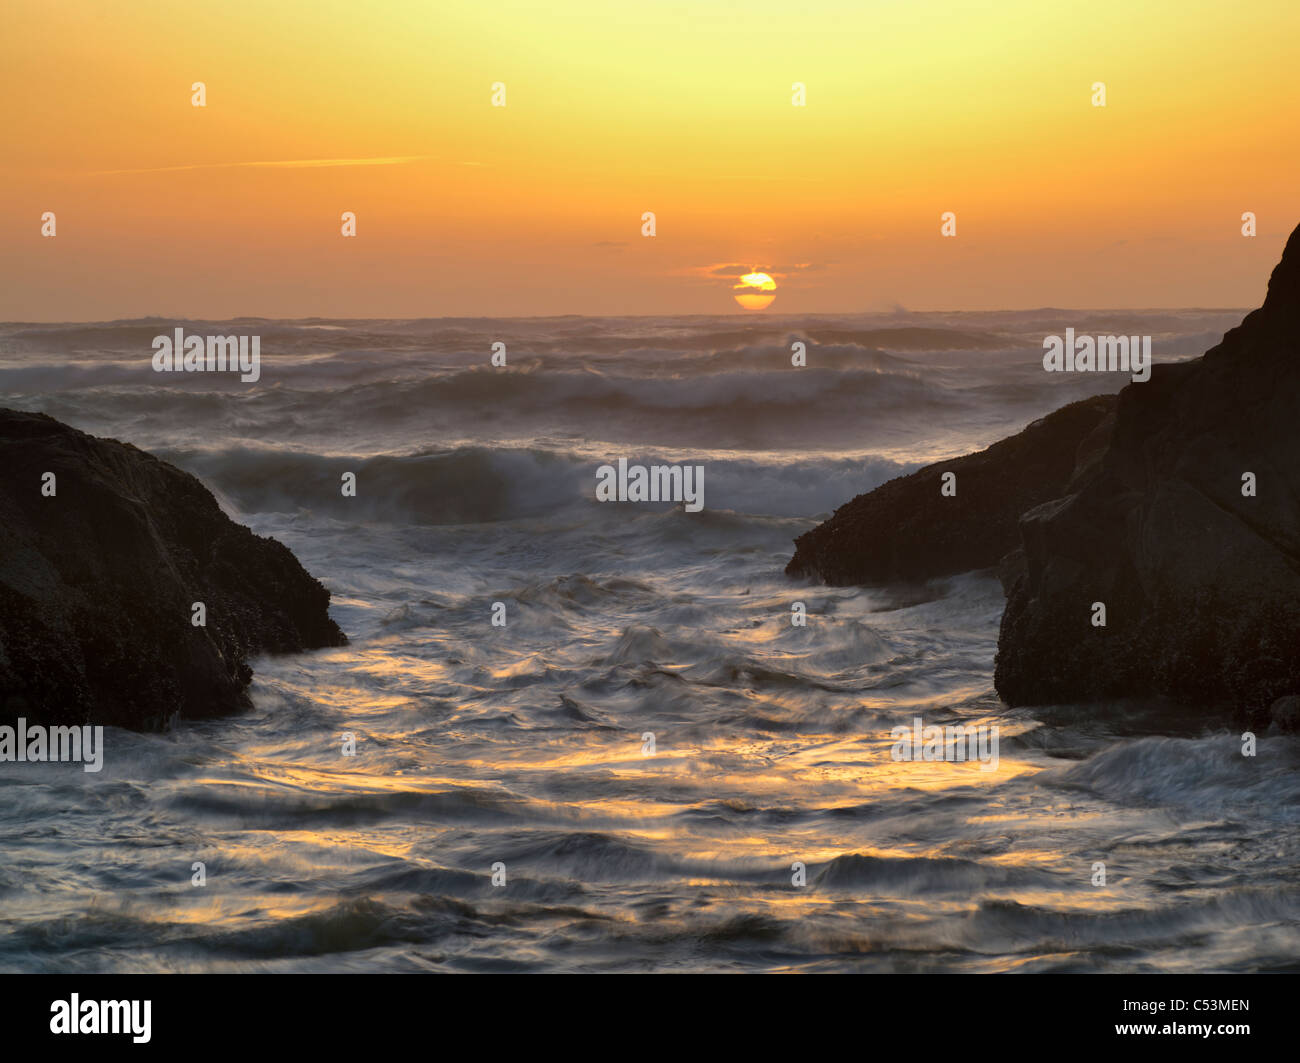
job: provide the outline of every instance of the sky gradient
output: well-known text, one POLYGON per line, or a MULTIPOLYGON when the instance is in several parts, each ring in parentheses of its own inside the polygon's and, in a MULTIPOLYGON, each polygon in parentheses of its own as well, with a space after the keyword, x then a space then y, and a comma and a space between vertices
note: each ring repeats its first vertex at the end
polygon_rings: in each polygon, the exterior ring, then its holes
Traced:
POLYGON ((836 312, 891 309, 1256 306, 1288 232, 1300 221, 1295 41, 1300 38, 1300 4, 1257 0, 1233 6, 1189 0, 965 3, 866 0, 853 3, 713 2, 612 5, 604 0, 337 3, 231 0, 221 4, 10 1, 0 46, 7 151, 0 160, 0 319, 34 321, 158 317, 369 317, 836 312), (731 297, 737 277, 756 269, 773 275, 779 288, 770 310, 744 312, 731 297), (357 213, 357 237, 340 236, 342 211, 357 213), (41 237, 41 212, 56 212, 57 237, 41 237), (942 212, 957 213, 957 237, 940 236, 942 212), (1241 236, 1242 212, 1257 213, 1258 237, 1241 236), (194 81, 206 83, 207 107, 190 105, 194 81), (642 212, 656 212, 657 235, 642 237, 642 212), (491 106, 493 82, 506 84, 506 107, 491 106), (806 84, 806 107, 791 106, 793 82, 806 84), (1091 105, 1095 81, 1106 83, 1106 107, 1091 105))

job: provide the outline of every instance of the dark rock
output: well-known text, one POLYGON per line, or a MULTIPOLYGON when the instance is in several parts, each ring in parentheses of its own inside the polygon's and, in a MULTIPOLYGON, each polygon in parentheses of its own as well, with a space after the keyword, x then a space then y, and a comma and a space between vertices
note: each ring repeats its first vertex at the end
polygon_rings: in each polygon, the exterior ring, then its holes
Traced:
POLYGON ((1016 435, 992 445, 984 451, 933 464, 907 476, 896 478, 840 507, 830 519, 796 539, 796 552, 786 568, 787 575, 812 577, 833 585, 918 581, 996 565, 1020 544, 1016 521, 1022 512, 1065 491, 1077 466, 1086 466, 1102 449, 1116 397, 1108 394, 1072 403, 1035 422, 1016 435), (956 473, 956 496, 941 496, 942 473, 956 473))
POLYGON ((1284 733, 1300 733, 1300 696, 1291 695, 1277 699, 1270 707, 1269 714, 1272 729, 1284 733))
POLYGON ((1300 229, 1295 231, 1271 277, 1265 303, 1200 359, 1155 367, 1149 381, 1127 385, 1120 394, 1113 430, 1103 451, 1080 469, 1067 493, 1024 514, 1020 524, 1025 561, 1011 589, 1000 632, 994 685, 1009 705, 1089 701, 1121 697, 1164 696, 1184 703, 1235 709, 1249 718, 1262 719, 1272 701, 1300 685, 1300 229), (1091 625, 1093 602, 1106 604, 1106 627, 1091 625), (1243 496, 1243 473, 1257 477, 1257 496, 1243 496))
POLYGON ((196 478, 130 445, 92 437, 41 414, 0 411, 0 718, 48 724, 93 723, 143 729, 160 729, 173 715, 194 718, 230 713, 248 706, 249 656, 344 644, 347 640, 328 614, 329 592, 306 572, 288 548, 231 521, 196 478), (192 603, 205 603, 207 627, 191 626, 192 603), (49 471, 56 475, 56 495, 43 497, 41 477, 49 471))

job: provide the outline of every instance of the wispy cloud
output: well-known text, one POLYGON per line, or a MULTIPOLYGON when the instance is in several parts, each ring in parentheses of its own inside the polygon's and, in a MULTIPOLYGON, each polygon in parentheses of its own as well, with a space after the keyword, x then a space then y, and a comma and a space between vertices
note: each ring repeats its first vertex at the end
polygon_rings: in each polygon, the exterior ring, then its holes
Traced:
MULTIPOLYGON (((120 175, 239 168, 275 168, 286 169, 401 165, 436 158, 426 155, 358 158, 286 160, 219 163, 204 163, 134 169, 123 169, 92 171, 91 175, 120 175)), ((471 162, 464 165, 476 165, 471 162)))

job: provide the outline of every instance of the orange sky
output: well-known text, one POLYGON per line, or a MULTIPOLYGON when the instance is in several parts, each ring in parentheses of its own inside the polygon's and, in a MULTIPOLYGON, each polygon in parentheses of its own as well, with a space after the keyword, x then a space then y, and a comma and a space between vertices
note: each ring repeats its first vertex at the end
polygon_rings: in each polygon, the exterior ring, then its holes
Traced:
POLYGON ((132 317, 545 315, 742 312, 730 297, 737 276, 758 268, 779 283, 771 313, 935 308, 1255 306, 1288 232, 1300 221, 1295 46, 1300 37, 1300 6, 1292 0, 1092 2, 867 0, 801 4, 783 1, 612 4, 605 0, 428 0, 367 3, 224 0, 221 4, 8 0, 0 42, 6 149, 0 168, 0 320, 58 320, 132 317), (358 236, 340 236, 342 211, 356 211, 358 236), (940 237, 942 212, 957 213, 957 237, 940 237), (1241 236, 1241 214, 1258 214, 1258 237, 1241 236), (56 212, 57 236, 41 237, 41 212, 56 212), (206 82, 207 107, 191 106, 192 82, 206 82), (656 212, 657 235, 641 236, 642 212, 656 212), (1093 82, 1106 82, 1107 107, 1092 106, 1093 82), (506 84, 506 107, 491 106, 493 82, 506 84), (806 107, 791 106, 793 82, 806 84, 806 107))

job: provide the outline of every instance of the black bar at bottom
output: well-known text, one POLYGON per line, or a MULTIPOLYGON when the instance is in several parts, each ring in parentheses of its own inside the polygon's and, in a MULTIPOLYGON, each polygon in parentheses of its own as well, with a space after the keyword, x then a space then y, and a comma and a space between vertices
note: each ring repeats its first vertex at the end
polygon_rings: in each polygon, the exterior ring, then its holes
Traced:
POLYGON ((836 1042, 859 1043, 865 1055, 916 1037, 917 1047, 997 1045, 999 1053, 1028 1058, 1053 1045, 1181 1052, 1198 1045, 1218 1052, 1295 1043, 1297 980, 1288 975, 1039 975, 1035 976, 851 975, 732 977, 717 975, 460 975, 56 975, 0 975, 0 1012, 5 1046, 94 1052, 113 1043, 128 1051, 281 1049, 379 1053, 403 1051, 412 1036, 433 1051, 549 1051, 558 1038, 583 1054, 631 1049, 697 1053, 713 1046, 732 1055, 747 1042, 803 1060, 836 1042))

